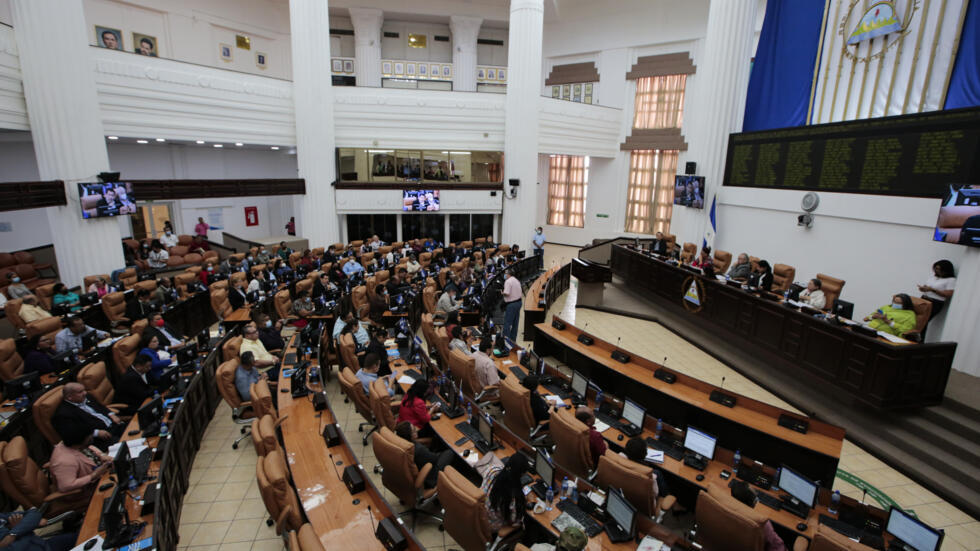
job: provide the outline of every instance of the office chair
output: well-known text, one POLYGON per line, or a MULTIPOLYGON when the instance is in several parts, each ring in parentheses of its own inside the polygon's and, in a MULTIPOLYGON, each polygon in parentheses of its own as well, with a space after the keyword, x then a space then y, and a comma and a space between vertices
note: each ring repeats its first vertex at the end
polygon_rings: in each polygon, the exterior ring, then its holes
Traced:
POLYGON ((362 444, 366 446, 368 437, 379 428, 375 418, 368 397, 364 393, 360 380, 357 379, 354 372, 348 366, 339 372, 339 379, 342 391, 346 395, 346 400, 353 403, 357 412, 366 420, 358 425, 358 432, 364 432, 364 427, 371 427, 369 431, 362 437, 362 444))
POLYGON ((393 431, 396 421, 396 413, 392 410, 398 407, 398 399, 390 397, 382 380, 378 379, 371 383, 369 389, 369 400, 372 412, 379 428, 386 428, 393 431))
POLYGON ((34 507, 40 507, 44 504, 50 504, 45 514, 47 519, 68 511, 84 512, 88 506, 90 495, 82 489, 67 492, 58 492, 46 473, 35 462, 29 455, 26 440, 21 436, 16 436, 8 442, 0 442, 0 486, 5 494, 21 505, 25 510, 34 507))
POLYGON ((709 484, 708 491, 700 490, 697 500, 695 515, 695 528, 692 532, 695 541, 706 551, 722 550, 727 551, 765 551, 765 537, 764 524, 768 521, 765 511, 748 507, 730 495, 730 490, 724 486, 709 484))
POLYGON ((256 416, 251 406, 251 402, 242 400, 234 383, 235 371, 239 364, 238 358, 234 358, 220 364, 216 371, 215 376, 218 390, 224 400, 232 409, 232 417, 234 424, 243 425, 240 430, 241 436, 233 443, 232 448, 237 449, 241 440, 250 437, 251 420, 256 416))
POLYGON ((835 299, 839 298, 843 288, 845 281, 819 272, 816 277, 821 283, 821 289, 825 295, 826 303, 824 310, 828 310, 832 308, 835 299))
POLYGON ((117 374, 122 375, 132 364, 140 350, 139 346, 141 337, 138 335, 129 335, 117 341, 113 344, 111 349, 113 362, 115 366, 117 374))
POLYGON ((487 495, 458 472, 452 466, 447 466, 438 475, 437 491, 443 508, 443 528, 466 551, 485 551, 500 545, 493 537, 490 527, 486 503, 487 495))
POLYGON ((277 427, 281 422, 277 410, 273 401, 270 385, 267 379, 262 379, 250 385, 250 395, 252 407, 255 413, 256 419, 269 415, 277 427))
POLYGON ((837 551, 872 551, 872 547, 854 541, 823 524, 819 524, 817 528, 816 534, 811 542, 802 536, 797 536, 793 546, 793 551, 837 551))
POLYGON ((289 530, 298 530, 303 523, 302 516, 302 510, 295 491, 289 480, 289 472, 286 464, 281 454, 270 453, 256 461, 256 471, 257 481, 262 499, 276 527, 276 533, 280 535, 289 530))
MULTIPOLYGON (((90 394, 101 404, 112 411, 117 412, 128 407, 125 403, 112 403, 115 393, 114 388, 107 376, 106 366, 104 362, 100 361, 86 365, 78 372, 76 378, 78 382, 84 386, 86 391, 90 394)), ((127 421, 131 416, 124 419, 125 415, 119 418, 127 421)))
POLYGON ((430 462, 419 469, 414 462, 414 444, 399 437, 387 427, 381 427, 375 434, 372 440, 373 451, 382 468, 382 484, 402 502, 409 505, 409 509, 398 514, 399 518, 405 515, 412 515, 412 529, 414 532, 417 513, 423 513, 442 522, 444 516, 424 509, 439 501, 436 488, 425 489, 424 482, 431 469, 436 467, 430 462))
POLYGON ((673 507, 677 499, 671 495, 660 498, 653 492, 652 479, 655 475, 652 467, 636 463, 631 460, 614 453, 607 453, 599 458, 595 481, 596 486, 603 488, 611 486, 622 489, 627 500, 642 514, 655 519, 656 523, 661 523, 665 513, 673 507))
MULTIPOLYGON (((101 302, 103 312, 110 323, 110 331, 114 334, 125 334, 128 330, 119 328, 119 326, 128 326, 132 321, 125 317, 126 303, 124 292, 116 291, 117 292, 108 293, 102 297, 101 302)), ((135 271, 133 277, 136 278, 135 271)))
POLYGON ((490 404, 499 402, 499 385, 485 385, 478 393, 476 390, 480 384, 476 371, 474 358, 453 347, 449 352, 448 363, 454 378, 462 382, 462 389, 465 395, 477 402, 479 407, 482 408, 490 404))
POLYGON ((27 323, 25 330, 25 334, 28 339, 38 335, 45 335, 54 340, 57 333, 63 328, 61 318, 52 315, 52 317, 37 320, 27 323))
POLYGON ((240 350, 243 339, 242 335, 236 335, 236 336, 228 338, 222 346, 222 360, 225 362, 238 359, 240 355, 240 350))
POLYGON ((537 442, 536 438, 547 422, 543 420, 540 424, 535 421, 530 403, 530 390, 522 386, 516 377, 508 377, 500 382, 500 400, 504 412, 503 423, 521 439, 535 446, 537 442))
POLYGON ((325 551, 321 541, 309 523, 304 523, 298 531, 288 531, 288 542, 287 547, 289 551, 325 551))
MULTIPOLYGON (((18 353, 16 349, 16 344, 14 339, 0 339, 0 379, 7 381, 11 380, 23 375, 24 367, 24 363, 22 358, 18 353)), ((9 396, 8 399, 12 399, 17 397, 9 396)))
POLYGON ((567 469, 572 473, 592 479, 594 466, 589 445, 589 428, 575 417, 573 410, 561 408, 556 411, 552 411, 550 418, 550 434, 555 444, 553 456, 554 461, 567 469))

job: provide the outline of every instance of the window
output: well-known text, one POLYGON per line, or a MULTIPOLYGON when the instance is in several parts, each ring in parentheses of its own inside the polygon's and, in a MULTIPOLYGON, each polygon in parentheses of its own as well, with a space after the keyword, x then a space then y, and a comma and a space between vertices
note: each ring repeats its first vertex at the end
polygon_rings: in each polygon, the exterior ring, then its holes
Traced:
POLYGON ((630 165, 630 176, 627 201, 626 231, 635 233, 650 234, 660 231, 669 232, 672 209, 673 182, 676 170, 678 152, 673 150, 636 150, 631 152, 630 165))
POLYGON ((680 128, 682 124, 684 99, 687 75, 683 74, 640 78, 636 81, 635 110, 633 128, 642 129, 669 128, 680 128))
POLYGON ((406 214, 401 215, 402 231, 402 238, 406 241, 417 238, 422 239, 429 237, 438 242, 445 242, 445 215, 425 213, 417 214, 406 214))
POLYGON ((552 155, 550 161, 548 196, 548 211, 547 224, 575 227, 584 227, 585 211, 585 204, 587 189, 589 158, 580 156, 552 155))
POLYGON ((450 233, 449 242, 457 243, 482 237, 488 237, 493 235, 493 214, 449 214, 450 233))
POLYGON ((388 243, 396 241, 397 233, 397 215, 391 214, 346 214, 347 233, 349 241, 365 239, 374 235, 378 235, 382 241, 388 243))

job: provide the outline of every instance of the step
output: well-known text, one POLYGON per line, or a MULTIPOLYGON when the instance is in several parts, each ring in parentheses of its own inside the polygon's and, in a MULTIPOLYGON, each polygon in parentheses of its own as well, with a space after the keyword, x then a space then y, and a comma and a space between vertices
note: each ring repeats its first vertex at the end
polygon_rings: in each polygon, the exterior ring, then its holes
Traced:
MULTIPOLYGON (((975 460, 965 459, 946 447, 937 446, 923 439, 920 435, 918 430, 909 430, 907 427, 882 427, 882 437, 891 442, 901 444, 902 455, 919 463, 917 469, 921 471, 924 467, 931 466, 939 469, 960 481, 959 483, 980 493, 980 465, 975 460)), ((891 461, 899 458, 891 457, 891 461)))
POLYGON ((926 408, 921 411, 922 418, 927 419, 960 435, 964 439, 974 442, 980 442, 980 419, 967 415, 955 409, 944 406, 926 408))

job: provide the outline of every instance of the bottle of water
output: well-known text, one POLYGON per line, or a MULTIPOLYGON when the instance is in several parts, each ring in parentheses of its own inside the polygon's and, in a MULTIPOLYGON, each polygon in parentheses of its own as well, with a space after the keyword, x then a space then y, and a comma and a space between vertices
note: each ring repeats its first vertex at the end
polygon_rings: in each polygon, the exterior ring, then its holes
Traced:
POLYGON ((560 501, 564 501, 567 499, 570 492, 570 483, 567 476, 563 480, 561 486, 560 501))
POLYGON ((596 404, 596 409, 600 409, 603 399, 603 393, 601 389, 597 391, 597 392, 595 400, 596 404))
POLYGON ((828 508, 828 512, 832 515, 837 515, 838 512, 841 495, 839 491, 835 490, 831 497, 831 502, 828 508))
POLYGON ((550 485, 549 485, 547 489, 545 498, 546 500, 545 509, 550 512, 553 508, 554 495, 554 491, 550 485))
POLYGON ((138 485, 132 473, 129 477, 128 484, 128 488, 131 492, 135 492, 137 490, 138 486, 138 485))
POLYGON ((169 433, 169 429, 166 423, 164 423, 166 422, 162 423, 159 431, 159 435, 161 439, 168 437, 169 433))
POLYGON ((160 398, 160 393, 158 389, 156 389, 154 390, 153 399, 155 400, 160 398))
POLYGON ((579 496, 578 490, 577 489, 577 485, 573 483, 572 485, 570 498, 572 502, 573 503, 578 504, 579 496))
POLYGON ((655 438, 656 440, 660 440, 663 427, 662 419, 658 418, 656 426, 655 434, 655 438))
POLYGON ((771 489, 774 491, 779 491, 778 482, 780 477, 781 471, 781 467, 777 467, 771 485, 771 489))
POLYGON ((784 300, 789 300, 789 296, 790 294, 789 290, 786 290, 784 293, 784 300))
POLYGON ((741 461, 741 457, 740 450, 736 450, 733 460, 733 471, 736 475, 738 472, 741 461))
POLYGON ((225 329, 223 323, 219 323, 218 330, 218 337, 221 338, 223 337, 225 333, 225 329))

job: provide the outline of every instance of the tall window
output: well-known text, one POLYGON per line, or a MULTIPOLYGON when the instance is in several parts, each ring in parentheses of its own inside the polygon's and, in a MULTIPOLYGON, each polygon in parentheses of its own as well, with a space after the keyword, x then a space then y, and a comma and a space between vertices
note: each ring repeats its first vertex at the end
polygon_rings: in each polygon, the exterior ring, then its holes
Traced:
POLYGON ((589 158, 581 156, 551 155, 550 161, 548 197, 549 195, 547 224, 575 227, 584 227, 585 213, 585 203, 587 192, 589 158))
POLYGON ((678 151, 672 150, 636 150, 631 152, 630 167, 630 176, 627 203, 626 231, 635 233, 650 234, 660 231, 669 232, 672 209, 673 182, 676 171, 678 151))
POLYGON ((683 74, 641 78, 636 81, 635 111, 633 127, 639 129, 672 128, 678 128, 682 126, 684 99, 687 75, 683 74))

